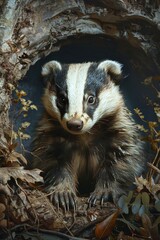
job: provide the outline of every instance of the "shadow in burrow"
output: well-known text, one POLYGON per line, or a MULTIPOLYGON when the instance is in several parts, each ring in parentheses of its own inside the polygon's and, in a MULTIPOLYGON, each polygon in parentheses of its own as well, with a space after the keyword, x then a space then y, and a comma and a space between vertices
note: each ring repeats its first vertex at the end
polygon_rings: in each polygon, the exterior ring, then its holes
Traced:
MULTIPOLYGON (((120 83, 120 88, 124 96, 125 100, 127 106, 133 114, 135 121, 140 124, 143 124, 139 118, 134 112, 134 108, 139 108, 143 113, 146 119, 152 121, 155 119, 155 114, 151 106, 147 105, 146 101, 146 97, 148 97, 154 101, 156 100, 156 94, 152 88, 143 84, 144 80, 148 77, 158 74, 158 71, 151 58, 145 54, 145 53, 142 49, 133 47, 126 40, 120 40, 99 36, 87 36, 79 38, 71 38, 63 42, 59 51, 50 53, 48 56, 42 58, 32 65, 23 79, 19 81, 18 90, 24 90, 27 94, 26 99, 30 100, 38 107, 38 111, 29 110, 28 116, 24 118, 22 113, 13 123, 16 132, 23 122, 28 122, 32 124, 24 131, 32 137, 27 140, 23 140, 18 146, 18 151, 23 152, 27 159, 31 159, 32 157, 31 151, 32 147, 32 140, 34 136, 36 127, 40 117, 43 112, 43 107, 41 102, 41 98, 43 93, 43 81, 41 75, 42 66, 47 62, 51 60, 56 60, 62 63, 79 63, 91 61, 101 61, 107 59, 118 61, 123 65, 123 78, 120 83)), ((12 104, 10 111, 11 120, 20 110, 21 106, 18 104, 12 104)))

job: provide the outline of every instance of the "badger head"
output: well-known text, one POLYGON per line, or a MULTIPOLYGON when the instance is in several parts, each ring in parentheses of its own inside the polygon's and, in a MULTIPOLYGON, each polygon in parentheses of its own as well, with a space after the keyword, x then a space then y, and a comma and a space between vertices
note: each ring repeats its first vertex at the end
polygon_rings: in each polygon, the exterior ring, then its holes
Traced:
POLYGON ((45 64, 42 69, 42 73, 44 80, 46 84, 45 91, 43 98, 43 102, 46 109, 49 114, 54 118, 58 119, 64 129, 73 134, 81 134, 86 132, 90 132, 91 128, 100 120, 114 114, 116 112, 123 102, 121 94, 120 94, 118 85, 115 83, 121 74, 121 64, 114 61, 107 60, 99 63, 91 63, 93 62, 78 64, 62 64, 56 61, 51 61, 45 64))

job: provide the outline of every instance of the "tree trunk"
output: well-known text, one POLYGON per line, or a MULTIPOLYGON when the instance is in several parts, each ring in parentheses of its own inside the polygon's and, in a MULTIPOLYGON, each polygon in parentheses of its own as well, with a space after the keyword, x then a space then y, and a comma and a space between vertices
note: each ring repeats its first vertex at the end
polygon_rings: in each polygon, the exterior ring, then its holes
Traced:
MULTIPOLYGON (((22 79, 30 67, 40 59, 58 50, 67 43, 73 44, 74 40, 83 36, 98 36, 115 41, 119 44, 119 51, 121 55, 126 54, 130 48, 130 60, 129 64, 134 72, 135 70, 144 77, 157 76, 160 72, 160 0, 99 0, 95 1, 89 0, 48 0, 44 1, 34 0, 23 0, 19 1, 13 0, 0 0, 0 54, 0 124, 0 149, 4 147, 4 139, 11 137, 9 133, 11 128, 8 113, 9 108, 12 102, 11 97, 12 91, 20 79, 22 79)), ((5 166, 6 156, 0 158, 3 163, 2 166, 5 166)))

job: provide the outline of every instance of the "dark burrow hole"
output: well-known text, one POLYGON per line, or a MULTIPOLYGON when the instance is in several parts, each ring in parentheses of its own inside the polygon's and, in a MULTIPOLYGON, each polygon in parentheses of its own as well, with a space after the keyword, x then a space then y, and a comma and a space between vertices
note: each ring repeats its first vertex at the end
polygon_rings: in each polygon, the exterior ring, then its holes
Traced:
MULTIPOLYGON (((37 107, 39 111, 29 111, 28 117, 24 118, 21 114, 13 124, 16 130, 18 129, 22 122, 29 122, 32 124, 26 129, 26 133, 32 137, 28 140, 23 140, 23 144, 24 148, 22 148, 20 143, 18 149, 23 152, 29 160, 31 157, 30 153, 31 148, 31 144, 39 117, 40 117, 43 111, 43 107, 41 103, 41 98, 43 91, 43 82, 41 76, 41 69, 45 62, 52 60, 56 60, 65 63, 78 63, 92 61, 99 61, 107 59, 118 61, 123 64, 123 78, 120 83, 120 87, 125 99, 127 106, 131 111, 137 123, 143 124, 139 118, 134 112, 134 108, 140 108, 147 120, 154 120, 155 116, 152 107, 147 105, 146 101, 146 97, 148 97, 154 101, 157 98, 153 88, 142 83, 147 77, 157 75, 158 71, 151 58, 145 54, 145 53, 142 49, 133 47, 126 40, 117 40, 110 38, 99 36, 87 36, 82 38, 72 38, 62 43, 62 46, 59 51, 51 53, 47 57, 43 57, 35 64, 31 67, 23 79, 19 81, 18 89, 23 90, 27 93, 26 99, 30 99, 37 107)), ((13 105, 11 108, 11 117, 20 110, 20 105, 13 105)), ((107 105, 107 98, 106 103, 107 105)))

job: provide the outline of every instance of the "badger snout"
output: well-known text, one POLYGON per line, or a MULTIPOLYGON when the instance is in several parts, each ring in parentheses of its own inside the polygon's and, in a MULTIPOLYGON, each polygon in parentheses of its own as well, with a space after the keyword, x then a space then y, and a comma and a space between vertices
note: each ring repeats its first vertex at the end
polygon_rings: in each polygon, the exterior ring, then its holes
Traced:
POLYGON ((68 121, 67 122, 67 127, 70 131, 74 131, 77 132, 81 130, 82 130, 84 122, 83 124, 83 121, 80 119, 73 118, 68 121))

